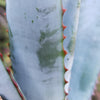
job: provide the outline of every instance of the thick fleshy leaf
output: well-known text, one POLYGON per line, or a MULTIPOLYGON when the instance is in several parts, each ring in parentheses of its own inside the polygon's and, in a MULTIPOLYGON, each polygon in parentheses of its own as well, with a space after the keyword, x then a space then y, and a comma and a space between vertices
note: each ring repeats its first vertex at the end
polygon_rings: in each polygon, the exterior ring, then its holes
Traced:
POLYGON ((7 0, 7 17, 9 25, 10 46, 11 54, 11 58, 13 65, 14 75, 25 96, 27 100, 64 100, 64 60, 63 45, 63 41, 62 32, 63 34, 62 25, 62 11, 61 4, 62 6, 61 0, 11 0, 7 0))
POLYGON ((81 10, 80 17, 78 33, 76 46, 75 57, 74 63, 73 66, 71 80, 69 96, 68 95, 69 100, 76 100, 77 97, 77 100, 89 100, 92 93, 92 90, 94 86, 94 84, 97 78, 97 75, 100 69, 100 12, 99 14, 100 8, 100 1, 98 0, 82 0, 81 6, 81 10))
POLYGON ((0 59, 0 95, 3 99, 4 100, 21 100, 21 99, 16 89, 11 81, 11 80, 8 74, 1 61, 0 59))
MULTIPOLYGON (((65 66, 68 70, 65 74, 65 78, 70 84, 71 71, 74 57, 74 53, 76 41, 77 32, 79 20, 80 8, 80 6, 81 0, 73 0, 75 1, 71 0, 63 0, 63 7, 67 9, 67 11, 64 15, 63 18, 63 22, 66 26, 67 25, 68 28, 64 31, 64 35, 68 37, 65 39, 63 45, 64 43, 64 47, 68 52, 68 54, 66 56, 64 62, 65 60, 64 64, 65 62, 65 66)), ((70 91, 69 90, 69 84, 66 84, 65 87, 66 92, 70 91)))

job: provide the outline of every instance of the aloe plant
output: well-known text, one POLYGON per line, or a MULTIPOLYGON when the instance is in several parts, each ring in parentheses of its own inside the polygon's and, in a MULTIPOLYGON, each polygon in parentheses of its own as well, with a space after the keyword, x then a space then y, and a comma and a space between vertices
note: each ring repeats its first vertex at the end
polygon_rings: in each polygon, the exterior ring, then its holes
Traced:
MULTIPOLYGON (((84 75, 91 75, 86 73, 89 71, 90 67, 90 60, 89 58, 87 63, 84 62, 82 63, 78 61, 81 58, 77 58, 82 50, 79 50, 79 46, 78 48, 76 44, 76 48, 75 55, 74 65, 73 62, 75 45, 77 30, 79 34, 80 32, 79 38, 76 40, 79 41, 80 36, 82 37, 80 41, 80 47, 82 42, 83 45, 84 40, 82 41, 83 36, 84 37, 88 35, 85 35, 88 34, 92 34, 90 33, 84 29, 84 27, 79 24, 79 30, 78 27, 79 20, 81 24, 81 17, 84 18, 84 11, 81 11, 80 20, 79 19, 80 8, 80 4, 82 5, 81 9, 85 8, 84 3, 85 2, 89 3, 90 1, 89 0, 85 1, 77 0, 42 0, 17 0, 15 1, 11 0, 7 0, 7 16, 9 29, 10 47, 11 56, 13 72, 14 72, 14 78, 13 76, 10 69, 8 69, 8 73, 10 74, 10 77, 16 88, 22 100, 62 100, 66 99, 65 96, 68 95, 69 87, 69 83, 71 83, 70 86, 71 89, 68 96, 69 100, 76 100, 76 96, 77 96, 77 100, 88 100, 90 96, 90 91, 92 90, 93 84, 96 78, 97 70, 100 68, 97 68, 92 79, 89 77, 85 77, 84 79, 84 75), (85 84, 85 79, 91 79, 92 84, 90 88, 87 82, 85 84), (84 86, 88 86, 87 87, 83 93, 80 89, 76 88, 78 87, 81 86, 84 90, 84 86), (86 65, 88 70, 86 72, 84 65, 85 64, 86 65), (82 34, 83 33, 82 26, 86 33, 86 34, 82 34), (63 8, 67 8, 67 11, 64 15, 65 9, 63 8), (72 64, 73 64, 73 68, 75 67, 74 71, 72 68, 72 64), (82 80, 81 85, 79 85, 80 81, 81 80, 82 80), (83 68, 79 68, 79 65, 83 66, 81 67, 83 68), (66 25, 68 27, 65 31, 66 25), (71 69, 72 69, 72 75, 71 74, 71 69), (83 77, 78 77, 81 75, 83 77), (79 93, 81 95, 76 95, 79 93), (85 96, 82 98, 80 97, 85 96), (76 71, 79 70, 79 72, 76 71), (71 77, 71 82, 70 80, 71 77), (20 90, 19 88, 20 85, 20 90)), ((81 57, 86 57, 83 55, 87 54, 88 53, 84 51, 81 57)), ((84 47, 86 46, 92 45, 87 43, 87 45, 85 43, 84 47)), ((97 37, 98 35, 98 31, 95 31, 96 35, 97 37)), ((13 99, 9 94, 10 100, 14 100, 13 99)), ((86 11, 91 11, 89 7, 88 10, 86 8, 86 11)), ((98 6, 94 11, 98 9, 100 7, 98 6)), ((94 0, 92 0, 91 4, 93 4, 94 0)), ((89 21, 89 23, 93 23, 95 22, 89 21)), ((96 55, 97 59, 100 57, 96 55)), ((90 30, 91 30, 90 26, 88 26, 90 30)), ((5 93, 1 93, 4 95, 5 97, 5 93)), ((94 18, 96 17, 95 15, 94 18)), ((17 94, 16 97, 17 98, 17 94)))

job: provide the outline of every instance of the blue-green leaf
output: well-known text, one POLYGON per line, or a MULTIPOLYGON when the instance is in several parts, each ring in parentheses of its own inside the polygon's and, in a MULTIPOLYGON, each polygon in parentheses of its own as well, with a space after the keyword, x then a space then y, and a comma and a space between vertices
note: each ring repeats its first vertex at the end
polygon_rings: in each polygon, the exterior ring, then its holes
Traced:
POLYGON ((0 59, 0 96, 3 97, 3 100, 7 100, 5 99, 10 100, 21 100, 21 99, 16 89, 11 81, 10 77, 9 76, 2 63, 0 59))
POLYGON ((98 0, 82 0, 81 7, 80 19, 79 24, 77 40, 76 45, 75 58, 73 66, 71 80, 69 96, 68 95, 69 100, 89 100, 91 96, 95 82, 97 78, 97 75, 100 69, 100 12, 99 14, 100 8, 100 1, 98 0))
POLYGON ((15 78, 17 81, 24 94, 25 95, 27 100, 64 100, 64 60, 63 45, 63 41, 62 32, 63 34, 62 25, 62 15, 61 0, 11 0, 7 0, 7 17, 9 25, 10 48, 11 54, 11 58, 13 66, 14 74, 15 78))

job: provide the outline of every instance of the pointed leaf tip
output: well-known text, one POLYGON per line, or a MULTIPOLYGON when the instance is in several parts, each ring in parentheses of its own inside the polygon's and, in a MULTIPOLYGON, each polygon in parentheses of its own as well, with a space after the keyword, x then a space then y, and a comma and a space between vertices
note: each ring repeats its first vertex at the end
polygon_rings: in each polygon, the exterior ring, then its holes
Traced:
POLYGON ((64 78, 64 82, 67 83, 69 82, 64 78))
POLYGON ((66 9, 62 8, 62 10, 63 16, 66 11, 66 9))
POLYGON ((64 90, 65 95, 68 95, 68 93, 64 90))
POLYGON ((67 55, 68 53, 66 50, 65 51, 63 47, 64 54, 67 55))
POLYGON ((64 31, 67 27, 67 25, 66 27, 63 23, 62 26, 64 31))
POLYGON ((64 67, 65 71, 69 71, 68 70, 65 66, 64 64, 64 67))
POLYGON ((63 33, 63 40, 66 39, 66 35, 65 37, 63 33))

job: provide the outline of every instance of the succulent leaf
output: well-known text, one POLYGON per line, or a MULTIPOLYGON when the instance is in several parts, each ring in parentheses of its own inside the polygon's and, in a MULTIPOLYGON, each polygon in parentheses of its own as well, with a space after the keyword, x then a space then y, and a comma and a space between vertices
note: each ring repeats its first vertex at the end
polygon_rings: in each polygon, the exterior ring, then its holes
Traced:
POLYGON ((91 96, 95 82, 97 78, 98 73, 100 69, 100 36, 100 13, 98 13, 100 10, 100 1, 98 0, 82 0, 81 7, 80 19, 79 24, 77 39, 76 43, 75 58, 72 70, 72 73, 70 85, 70 90, 68 98, 70 100, 76 100, 76 96, 77 98, 77 100, 89 100, 91 96))
POLYGON ((11 81, 11 80, 5 68, 4 67, 2 62, 1 61, 0 59, 0 96, 1 96, 3 100, 21 100, 21 99, 16 89, 11 81))
POLYGON ((68 28, 64 31, 64 35, 68 37, 64 40, 63 46, 64 44, 65 51, 66 49, 68 53, 65 57, 64 61, 65 65, 65 69, 68 69, 66 73, 65 74, 65 80, 69 82, 65 85, 65 91, 68 93, 70 86, 69 88, 71 74, 72 64, 73 66, 74 53, 76 41, 78 27, 79 19, 80 10, 80 6, 76 6, 80 3, 81 3, 81 0, 73 0, 75 1, 71 0, 63 0, 63 7, 67 9, 67 13, 64 14, 63 18, 63 22, 66 26, 67 25, 68 28))
POLYGON ((13 66, 14 75, 27 100, 64 100, 64 62, 63 41, 63 37, 62 32, 63 34, 62 21, 62 10, 61 6, 62 6, 61 0, 29 0, 31 1, 25 0, 19 0, 15 1, 11 0, 7 0, 7 17, 9 25, 10 48, 11 54, 11 58, 13 66), (23 5, 24 1, 26 3, 23 5))

